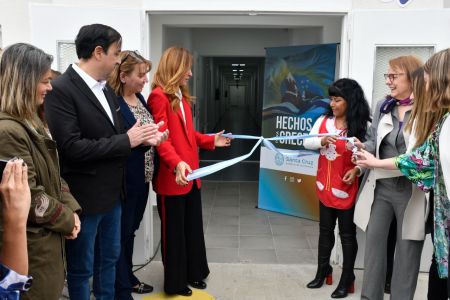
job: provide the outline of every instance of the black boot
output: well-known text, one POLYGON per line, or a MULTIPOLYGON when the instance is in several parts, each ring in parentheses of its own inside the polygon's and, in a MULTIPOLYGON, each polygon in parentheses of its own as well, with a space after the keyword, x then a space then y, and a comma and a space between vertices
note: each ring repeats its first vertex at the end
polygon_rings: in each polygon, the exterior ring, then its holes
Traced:
POLYGON ((331 294, 331 298, 343 298, 347 297, 348 293, 354 293, 354 287, 355 275, 352 273, 344 273, 343 271, 343 273, 340 280, 338 285, 334 292, 331 294))
POLYGON ((344 298, 350 293, 354 293, 354 284, 355 276, 353 271, 358 247, 356 237, 356 231, 354 234, 348 233, 344 234, 340 233, 341 241, 342 245, 343 259, 343 271, 338 285, 336 289, 331 296, 333 298, 344 298))
MULTIPOLYGON (((318 249, 318 265, 316 275, 314 279, 306 285, 309 288, 320 288, 325 280, 328 285, 332 285, 332 268, 329 263, 331 252, 334 245, 334 232, 332 227, 326 226, 321 223, 320 226, 320 231, 318 249)), ((323 221, 321 218, 321 222, 323 221)))
POLYGON ((332 282, 332 272, 333 270, 331 266, 330 266, 328 262, 327 264, 320 265, 318 266, 315 278, 310 282, 307 285, 307 287, 312 289, 319 288, 322 286, 326 278, 326 284, 331 286, 332 282))

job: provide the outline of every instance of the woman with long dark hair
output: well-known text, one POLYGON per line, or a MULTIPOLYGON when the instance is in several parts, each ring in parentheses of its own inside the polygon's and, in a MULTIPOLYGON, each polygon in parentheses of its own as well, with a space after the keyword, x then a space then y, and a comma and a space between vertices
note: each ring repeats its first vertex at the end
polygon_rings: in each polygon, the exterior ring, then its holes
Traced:
POLYGON ((354 291, 354 264, 357 252, 356 228, 353 219, 355 201, 358 188, 357 176, 360 175, 360 170, 352 161, 352 151, 347 145, 346 137, 355 137, 363 140, 366 134, 367 127, 370 120, 370 109, 361 87, 355 80, 344 78, 336 81, 329 87, 330 107, 327 113, 316 121, 310 134, 319 134, 331 133, 336 135, 307 139, 303 142, 306 149, 320 149, 316 186, 317 195, 320 201, 320 230, 318 250, 318 264, 316 276, 306 287, 311 288, 320 288, 325 280, 327 284, 332 285, 332 268, 329 263, 331 252, 335 242, 334 231, 336 220, 338 220, 339 232, 341 238, 343 254, 343 269, 341 278, 337 287, 330 297, 335 298, 343 298, 354 291))

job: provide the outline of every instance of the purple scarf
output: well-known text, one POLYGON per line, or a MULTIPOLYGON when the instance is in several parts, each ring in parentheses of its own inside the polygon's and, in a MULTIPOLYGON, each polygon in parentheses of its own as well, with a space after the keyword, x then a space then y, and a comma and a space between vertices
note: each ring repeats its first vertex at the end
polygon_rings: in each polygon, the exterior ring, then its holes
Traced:
POLYGON ((413 99, 407 98, 402 100, 398 100, 394 98, 390 97, 387 97, 380 107, 380 112, 384 114, 390 113, 395 106, 398 105, 405 106, 410 105, 413 103, 413 99))

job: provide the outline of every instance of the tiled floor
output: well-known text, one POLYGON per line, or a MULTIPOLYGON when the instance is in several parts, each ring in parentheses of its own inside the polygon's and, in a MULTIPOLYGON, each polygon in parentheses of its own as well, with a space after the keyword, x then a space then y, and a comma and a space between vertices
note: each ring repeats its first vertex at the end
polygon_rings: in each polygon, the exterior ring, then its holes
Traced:
MULTIPOLYGON (((256 182, 243 182, 239 183, 221 182, 202 182, 203 219, 207 252, 209 262, 228 263, 264 263, 268 264, 287 263, 315 263, 316 257, 317 241, 318 237, 317 222, 283 215, 255 208, 257 204, 257 197, 258 187, 256 182)), ((158 214, 155 210, 154 217, 154 237, 157 242, 160 237, 160 223, 158 214)), ((160 254, 155 259, 160 260, 160 254)))
MULTIPOLYGON (((204 182, 202 186, 203 215, 208 259, 210 265, 211 273, 208 279, 208 292, 220 300, 259 300, 330 299, 330 295, 335 288, 340 276, 341 270, 339 266, 334 266, 334 284, 317 290, 311 290, 304 287, 315 275, 316 265, 318 230, 318 223, 316 222, 257 209, 257 193, 258 187, 256 182, 235 183, 225 182, 204 182)), ((137 273, 140 279, 153 284, 156 292, 163 289, 163 271, 159 252, 154 262, 137 273)), ((427 282, 428 274, 420 274, 415 300, 426 299, 427 282)), ((359 299, 361 289, 362 271, 357 270, 356 293, 347 299, 359 299)), ((160 231, 159 217, 155 211, 154 218, 154 230, 155 240, 159 241, 160 231)), ((135 299, 144 299, 137 295, 133 295, 135 299)))

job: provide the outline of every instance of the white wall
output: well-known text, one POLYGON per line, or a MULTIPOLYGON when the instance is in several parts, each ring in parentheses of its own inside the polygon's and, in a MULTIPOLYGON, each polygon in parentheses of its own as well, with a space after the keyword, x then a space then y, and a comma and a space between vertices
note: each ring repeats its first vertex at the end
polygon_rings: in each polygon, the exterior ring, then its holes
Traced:
POLYGON ((297 28, 289 29, 290 38, 289 44, 292 45, 306 45, 317 44, 322 42, 323 34, 323 28, 321 27, 312 27, 308 28, 297 28))
POLYGON ((265 55, 265 47, 289 46, 289 33, 287 29, 274 29, 266 28, 262 29, 246 28, 197 28, 193 30, 193 47, 198 51, 200 55, 207 56, 248 56, 252 57, 265 55))
POLYGON ((426 11, 408 10, 402 11, 356 11, 352 13, 352 22, 349 35, 350 39, 350 47, 349 76, 357 80, 363 88, 370 103, 372 95, 375 52, 377 45, 384 46, 406 46, 410 45, 435 46, 436 50, 440 50, 450 47, 450 10, 430 10, 426 11), (386 26, 386 20, 394 22, 397 26, 386 26), (412 22, 412 20, 422 20, 422 22, 412 22), (426 29, 424 26, 426 21, 426 29))
POLYGON ((236 11, 253 13, 276 12, 344 12, 351 10, 351 0, 313 0, 285 0, 281 1, 241 0, 191 0, 187 2, 183 0, 143 0, 143 8, 149 11, 189 11, 193 12, 202 11, 208 12, 213 11, 236 12, 236 11))
POLYGON ((363 0, 352 0, 352 9, 369 9, 371 10, 376 9, 380 9, 384 10, 389 9, 389 10, 410 9, 436 9, 443 8, 443 0, 411 0, 405 5, 400 4, 399 0, 369 0, 371 1, 363 0))
MULTIPOLYGON (((56 41, 73 41, 81 26, 94 23, 101 23, 111 26, 120 32, 123 38, 122 49, 136 49, 143 51, 145 44, 143 40, 144 34, 142 23, 143 15, 139 9, 125 9, 98 7, 92 7, 88 9, 84 7, 74 6, 60 6, 52 5, 32 4, 30 7, 31 29, 31 43, 41 48, 56 57, 57 46, 56 41), (64 20, 65 26, 55 26, 55 18, 58 20, 64 20)), ((56 67, 56 59, 53 66, 56 67)))
POLYGON ((182 35, 181 29, 191 28, 192 46, 202 55, 231 56, 235 55, 244 56, 264 56, 264 47, 290 45, 294 42, 305 43, 313 42, 322 43, 340 42, 342 16, 331 15, 327 16, 297 15, 260 15, 256 16, 234 15, 207 15, 154 13, 150 12, 149 18, 150 30, 150 60, 156 65, 168 40, 175 43, 177 38, 180 43, 188 43, 187 37, 182 35), (307 37, 306 33, 319 33, 319 26, 322 32, 320 40, 315 37, 307 37), (254 35, 252 30, 261 30, 262 34, 254 35), (175 35, 171 37, 165 37, 165 31, 175 35), (209 39, 203 38, 202 34, 209 35, 209 39), (280 36, 273 34, 277 32, 280 36), (234 42, 236 39, 239 43, 234 42))

